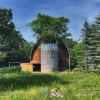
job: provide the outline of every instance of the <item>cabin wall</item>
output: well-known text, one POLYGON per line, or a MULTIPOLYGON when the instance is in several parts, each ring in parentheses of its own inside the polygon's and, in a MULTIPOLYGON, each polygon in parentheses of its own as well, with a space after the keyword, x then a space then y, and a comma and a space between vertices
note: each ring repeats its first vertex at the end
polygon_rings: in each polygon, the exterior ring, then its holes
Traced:
POLYGON ((58 71, 58 44, 54 44, 52 43, 46 44, 42 43, 41 46, 41 72, 47 72, 58 71))
POLYGON ((33 55, 32 54, 32 59, 31 63, 36 64, 41 64, 41 46, 39 45, 36 49, 33 55))
POLYGON ((34 70, 34 66, 30 63, 22 63, 20 64, 21 68, 21 71, 33 72, 34 70))
POLYGON ((59 49, 58 54, 59 62, 58 60, 59 64, 59 70, 62 71, 69 69, 68 68, 68 62, 69 64, 68 60, 69 58, 68 57, 68 53, 67 49, 64 44, 59 44, 59 49))

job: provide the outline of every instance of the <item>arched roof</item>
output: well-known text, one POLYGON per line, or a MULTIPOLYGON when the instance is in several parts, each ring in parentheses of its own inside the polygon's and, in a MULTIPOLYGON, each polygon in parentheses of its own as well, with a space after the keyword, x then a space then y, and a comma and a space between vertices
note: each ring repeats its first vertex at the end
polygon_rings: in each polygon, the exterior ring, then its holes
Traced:
MULTIPOLYGON (((39 39, 33 47, 31 53, 31 58, 30 58, 32 61, 32 57, 34 56, 35 51, 37 48, 37 46, 38 48, 41 43, 41 39, 40 41, 39 39)), ((61 46, 65 48, 67 53, 68 53, 68 50, 65 44, 60 40, 56 41, 58 42, 58 44, 63 45, 61 46)), ((69 57, 69 54, 68 55, 69 57)))

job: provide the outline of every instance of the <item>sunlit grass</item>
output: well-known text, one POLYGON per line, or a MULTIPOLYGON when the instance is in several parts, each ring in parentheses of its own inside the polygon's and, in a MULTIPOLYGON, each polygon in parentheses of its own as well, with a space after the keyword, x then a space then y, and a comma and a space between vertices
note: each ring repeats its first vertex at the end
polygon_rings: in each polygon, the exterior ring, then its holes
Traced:
POLYGON ((2 72, 0 74, 0 100, 99 100, 100 96, 100 74, 98 73, 93 73, 95 72, 90 73, 82 72, 58 72, 50 74, 38 73, 29 73, 21 72, 20 69, 16 68, 10 68, 12 69, 4 68, 2 72), (64 96, 63 98, 57 97, 50 97, 50 92, 52 89, 56 89, 59 88, 64 96))

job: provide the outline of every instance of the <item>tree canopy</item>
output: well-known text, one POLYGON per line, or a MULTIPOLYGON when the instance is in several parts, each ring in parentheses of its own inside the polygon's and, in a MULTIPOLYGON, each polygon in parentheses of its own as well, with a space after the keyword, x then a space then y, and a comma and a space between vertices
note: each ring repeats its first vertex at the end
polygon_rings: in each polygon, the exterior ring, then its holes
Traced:
POLYGON ((34 20, 29 24, 33 31, 34 33, 35 31, 34 35, 38 37, 37 38, 42 40, 45 41, 52 42, 57 40, 57 38, 64 38, 68 36, 69 36, 67 24, 69 23, 69 19, 64 17, 59 17, 57 18, 49 16, 44 14, 38 13, 37 16, 36 20, 34 20))

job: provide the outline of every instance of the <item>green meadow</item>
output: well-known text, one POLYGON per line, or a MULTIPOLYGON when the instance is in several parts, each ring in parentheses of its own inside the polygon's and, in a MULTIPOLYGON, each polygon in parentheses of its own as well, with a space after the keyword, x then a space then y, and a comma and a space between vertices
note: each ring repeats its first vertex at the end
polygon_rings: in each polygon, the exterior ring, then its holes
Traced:
POLYGON ((0 68, 0 100, 100 100, 100 72, 89 72, 91 73, 83 72, 77 72, 79 71, 71 72, 62 72, 48 73, 50 74, 37 72, 31 73, 22 72, 21 73, 20 68, 0 68), (50 95, 50 91, 54 89, 59 89, 61 92, 63 96, 64 97, 51 97, 50 95))

